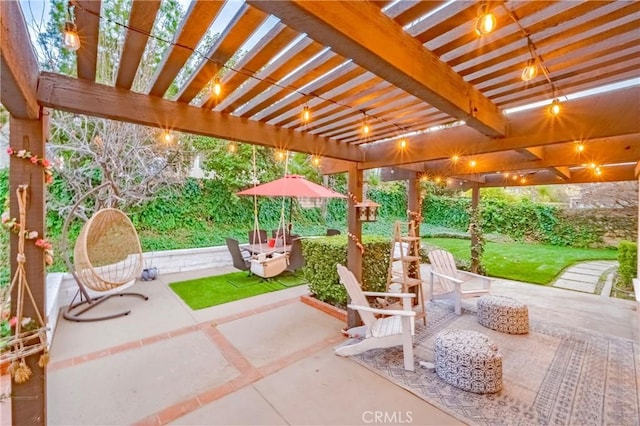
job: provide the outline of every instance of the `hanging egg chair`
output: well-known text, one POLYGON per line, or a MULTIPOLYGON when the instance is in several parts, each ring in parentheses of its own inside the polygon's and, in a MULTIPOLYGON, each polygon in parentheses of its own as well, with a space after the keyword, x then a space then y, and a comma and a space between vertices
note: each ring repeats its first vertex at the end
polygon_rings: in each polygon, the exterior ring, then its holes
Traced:
POLYGON ((78 290, 73 300, 62 316, 66 319, 79 322, 88 321, 97 321, 127 315, 132 311, 128 310, 96 317, 87 317, 81 316, 94 307, 114 296, 133 296, 148 300, 144 294, 121 291, 135 283, 143 268, 144 261, 138 235, 131 221, 122 211, 112 208, 103 208, 97 211, 82 227, 73 250, 74 260, 72 264, 69 254, 68 230, 78 208, 87 197, 112 184, 106 183, 88 192, 74 204, 64 224, 62 234, 62 252, 65 263, 78 285, 78 290), (81 300, 76 303, 78 296, 81 300), (89 290, 95 292, 90 295, 89 290))
POLYGON ((85 286, 95 291, 104 291, 111 290, 133 281, 139 276, 143 268, 143 256, 137 233, 131 221, 122 211, 111 208, 106 208, 98 211, 85 223, 76 242, 74 250, 74 264, 76 273, 85 286))

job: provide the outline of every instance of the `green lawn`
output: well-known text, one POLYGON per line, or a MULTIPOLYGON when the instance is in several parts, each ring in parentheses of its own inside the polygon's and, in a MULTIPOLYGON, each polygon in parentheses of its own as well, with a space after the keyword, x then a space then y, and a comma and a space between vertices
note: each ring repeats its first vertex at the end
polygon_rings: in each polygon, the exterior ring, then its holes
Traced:
MULTIPOLYGON (((610 249, 583 249, 535 244, 519 243, 498 243, 486 242, 483 258, 483 264, 489 276, 540 284, 549 284, 566 268, 577 262, 592 260, 616 260, 618 251, 610 249)), ((470 241, 462 239, 432 238, 425 238, 424 241, 430 245, 441 247, 449 251, 458 259, 470 260, 470 241)))
POLYGON ((188 305, 194 310, 201 309, 261 294, 307 283, 303 279, 301 271, 294 274, 284 273, 269 280, 265 280, 255 275, 248 276, 247 272, 234 272, 228 274, 220 275, 185 281, 170 283, 169 287, 188 305))

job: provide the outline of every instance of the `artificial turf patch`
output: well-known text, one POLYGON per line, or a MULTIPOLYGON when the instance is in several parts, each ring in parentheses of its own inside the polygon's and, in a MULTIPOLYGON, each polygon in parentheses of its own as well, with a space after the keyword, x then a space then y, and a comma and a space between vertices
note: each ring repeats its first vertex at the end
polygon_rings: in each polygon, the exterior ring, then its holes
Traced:
POLYGON ((168 286, 192 309, 196 310, 205 308, 265 293, 276 291, 306 283, 302 277, 302 272, 292 274, 286 273, 272 279, 266 280, 254 275, 248 277, 247 272, 235 272, 227 274, 214 276, 172 283, 168 286))

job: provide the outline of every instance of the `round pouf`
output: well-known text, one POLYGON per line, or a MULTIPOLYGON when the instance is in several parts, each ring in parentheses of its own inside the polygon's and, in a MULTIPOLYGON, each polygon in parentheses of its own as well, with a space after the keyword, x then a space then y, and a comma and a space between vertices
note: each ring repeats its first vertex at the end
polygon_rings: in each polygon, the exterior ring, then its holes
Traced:
POLYGON ((481 394, 499 392, 502 388, 502 357, 496 345, 486 336, 477 332, 466 330, 445 330, 435 335, 435 366, 437 375, 447 383, 463 390, 481 394))
POLYGON ((477 305, 477 319, 480 324, 488 328, 505 333, 512 334, 527 334, 529 331, 528 309, 526 305, 514 299, 508 297, 491 295, 486 295, 479 298, 477 305))

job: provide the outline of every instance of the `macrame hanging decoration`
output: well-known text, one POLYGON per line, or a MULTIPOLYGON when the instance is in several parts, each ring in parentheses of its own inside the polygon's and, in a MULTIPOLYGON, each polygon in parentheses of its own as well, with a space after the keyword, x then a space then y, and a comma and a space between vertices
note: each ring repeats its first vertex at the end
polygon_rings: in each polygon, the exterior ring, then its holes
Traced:
MULTIPOLYGON (((20 185, 16 191, 19 209, 17 267, 8 290, 9 295, 16 286, 17 288, 15 327, 15 332, 0 341, 0 364, 11 363, 9 370, 11 376, 16 383, 24 383, 30 379, 32 372, 25 361, 28 356, 42 352, 38 365, 43 369, 48 361, 48 354, 46 332, 46 326, 38 309, 26 278, 25 264, 26 258, 24 251, 25 240, 27 236, 26 217, 27 191, 29 185, 20 185), (37 318, 31 320, 30 324, 35 323, 35 327, 25 328, 23 321, 28 319, 24 317, 24 304, 27 297, 33 308, 37 318)), ((5 311, 9 306, 0 306, 2 316, 5 317, 5 311)))

